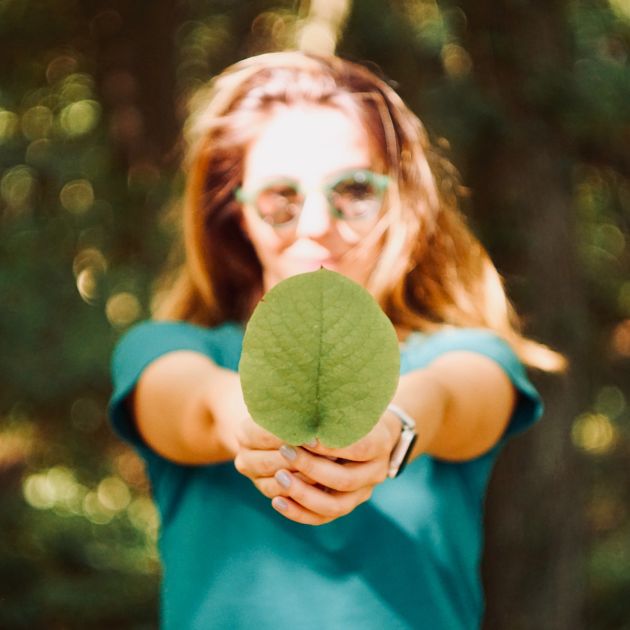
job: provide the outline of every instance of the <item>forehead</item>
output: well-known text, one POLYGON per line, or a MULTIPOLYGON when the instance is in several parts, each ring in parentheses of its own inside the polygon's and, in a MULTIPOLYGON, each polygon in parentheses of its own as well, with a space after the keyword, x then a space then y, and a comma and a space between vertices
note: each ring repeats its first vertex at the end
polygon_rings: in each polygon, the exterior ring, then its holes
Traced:
POLYGON ((356 118, 337 108, 311 105, 278 108, 270 115, 246 150, 244 164, 244 185, 252 185, 276 177, 288 177, 315 183, 346 169, 372 167, 373 158, 368 135, 356 118))

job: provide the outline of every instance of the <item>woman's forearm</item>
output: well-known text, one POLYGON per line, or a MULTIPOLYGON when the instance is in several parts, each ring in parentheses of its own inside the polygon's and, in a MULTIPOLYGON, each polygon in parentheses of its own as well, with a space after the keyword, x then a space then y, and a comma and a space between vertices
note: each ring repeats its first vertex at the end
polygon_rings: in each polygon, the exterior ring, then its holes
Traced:
POLYGON ((432 442, 440 431, 442 427, 448 402, 448 391, 439 380, 435 378, 429 369, 414 371, 405 375, 401 376, 398 388, 392 402, 403 409, 416 420, 417 439, 410 457, 411 460, 425 452, 430 452, 432 442))
POLYGON ((412 457, 425 453, 451 461, 462 461, 478 457, 491 449, 505 432, 517 401, 516 391, 508 376, 494 360, 476 353, 461 351, 455 351, 443 355, 424 369, 416 370, 401 377, 398 389, 393 401, 404 409, 416 420, 418 436, 412 457))
POLYGON ((246 411, 240 391, 237 374, 219 367, 208 358, 195 352, 177 351, 163 356, 147 367, 137 384, 132 401, 132 407, 139 432, 150 447, 163 456, 177 463, 188 464, 204 464, 232 460, 235 452, 235 442, 233 436, 233 421, 246 411))
POLYGON ((249 414, 243 398, 239 373, 216 366, 213 372, 208 379, 205 390, 204 405, 213 418, 213 425, 217 442, 225 453, 225 460, 232 460, 236 454, 239 447, 236 437, 236 429, 238 422, 249 414))

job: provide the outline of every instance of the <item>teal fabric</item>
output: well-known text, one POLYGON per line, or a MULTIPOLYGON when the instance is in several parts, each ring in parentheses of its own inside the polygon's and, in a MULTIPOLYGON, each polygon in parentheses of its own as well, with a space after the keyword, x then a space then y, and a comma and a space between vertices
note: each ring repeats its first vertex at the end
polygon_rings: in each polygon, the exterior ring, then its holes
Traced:
POLYGON ((401 349, 401 374, 423 367, 447 351, 464 350, 480 353, 497 362, 518 389, 519 400, 506 433, 494 449, 477 459, 454 464, 424 455, 411 462, 400 477, 377 486, 371 499, 343 518, 319 527, 299 525, 280 516, 248 480, 237 472, 232 463, 203 466, 181 466, 165 460, 143 443, 124 403, 145 367, 166 352, 188 349, 206 355, 225 368, 237 370, 244 330, 240 324, 228 323, 209 329, 182 322, 145 322, 132 328, 117 344, 112 363, 114 390, 109 409, 113 427, 144 457, 161 521, 159 545, 163 568, 161 624, 164 629, 265 630, 340 628, 370 630, 395 629, 468 630, 480 627, 483 609, 480 569, 484 496, 491 471, 501 447, 511 435, 526 429, 542 415, 542 402, 511 347, 489 330, 447 328, 430 336, 414 332, 401 349))

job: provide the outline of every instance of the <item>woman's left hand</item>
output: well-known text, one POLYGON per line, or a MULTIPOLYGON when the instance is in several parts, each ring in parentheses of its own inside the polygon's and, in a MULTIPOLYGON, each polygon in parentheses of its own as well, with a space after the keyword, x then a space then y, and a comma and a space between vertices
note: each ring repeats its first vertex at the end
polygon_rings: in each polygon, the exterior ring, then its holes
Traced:
POLYGON ((275 509, 288 519, 304 524, 317 525, 325 524, 349 513, 371 497, 374 487, 387 478, 390 455, 400 435, 400 421, 386 412, 366 436, 348 447, 337 449, 327 448, 321 445, 296 447, 282 446, 280 452, 286 460, 286 467, 277 471, 274 476, 265 480, 260 490, 269 497, 273 496, 272 504, 275 509))

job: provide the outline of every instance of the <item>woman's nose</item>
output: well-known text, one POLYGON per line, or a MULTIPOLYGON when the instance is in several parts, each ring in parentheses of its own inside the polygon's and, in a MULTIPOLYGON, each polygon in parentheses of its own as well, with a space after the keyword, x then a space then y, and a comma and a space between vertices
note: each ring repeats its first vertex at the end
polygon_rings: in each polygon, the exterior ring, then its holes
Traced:
POLYGON ((299 216, 296 230, 297 236, 304 237, 315 237, 322 236, 330 230, 331 226, 331 218, 326 197, 321 191, 313 191, 306 194, 303 207, 299 216))

